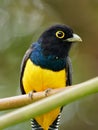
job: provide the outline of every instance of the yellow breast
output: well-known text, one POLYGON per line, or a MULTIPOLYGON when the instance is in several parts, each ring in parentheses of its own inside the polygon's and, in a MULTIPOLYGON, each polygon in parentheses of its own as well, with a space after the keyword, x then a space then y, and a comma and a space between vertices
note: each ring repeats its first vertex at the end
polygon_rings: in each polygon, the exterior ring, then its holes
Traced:
MULTIPOLYGON (((29 58, 26 64, 26 68, 25 66, 23 77, 22 80, 25 92, 27 93, 33 90, 37 91, 41 91, 45 90, 49 88, 54 88, 52 89, 59 88, 65 87, 66 79, 66 74, 65 69, 60 71, 56 71, 56 72, 51 70, 40 68, 42 67, 37 66, 34 64, 32 62, 29 58)), ((58 108, 41 116, 35 118, 38 123, 45 129, 43 130, 48 130, 48 127, 51 125, 58 115, 60 111, 60 108, 58 108)))
POLYGON ((42 91, 48 88, 60 88, 65 86, 66 80, 66 76, 65 69, 60 71, 55 71, 57 72, 50 70, 44 69, 40 67, 35 65, 35 63, 34 65, 30 59, 29 59, 26 64, 26 68, 25 66, 23 77, 22 80, 25 92, 27 93, 33 90, 38 91, 42 91))

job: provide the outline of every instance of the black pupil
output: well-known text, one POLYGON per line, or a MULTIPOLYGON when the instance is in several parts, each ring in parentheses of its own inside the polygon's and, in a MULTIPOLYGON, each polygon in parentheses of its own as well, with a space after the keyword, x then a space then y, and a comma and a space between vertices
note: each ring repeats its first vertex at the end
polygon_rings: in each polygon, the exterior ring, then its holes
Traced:
POLYGON ((60 31, 58 34, 59 37, 62 37, 63 35, 62 31, 61 33, 60 31))

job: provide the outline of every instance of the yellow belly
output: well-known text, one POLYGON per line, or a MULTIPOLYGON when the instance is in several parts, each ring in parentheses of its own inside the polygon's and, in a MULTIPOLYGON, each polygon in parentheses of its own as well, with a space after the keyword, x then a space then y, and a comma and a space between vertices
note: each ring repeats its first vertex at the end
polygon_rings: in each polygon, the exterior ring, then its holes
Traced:
MULTIPOLYGON (((55 72, 55 71, 44 69, 32 63, 33 62, 29 59, 26 64, 26 68, 25 66, 23 77, 22 80, 25 92, 28 93, 33 90, 38 91, 36 92, 45 90, 47 89, 50 88, 56 89, 54 88, 60 88, 65 87, 66 79, 66 74, 65 69, 60 71, 55 72)), ((38 123, 45 129, 43 130, 48 130, 48 127, 51 125, 58 115, 60 111, 60 108, 58 108, 41 116, 35 118, 38 123)))

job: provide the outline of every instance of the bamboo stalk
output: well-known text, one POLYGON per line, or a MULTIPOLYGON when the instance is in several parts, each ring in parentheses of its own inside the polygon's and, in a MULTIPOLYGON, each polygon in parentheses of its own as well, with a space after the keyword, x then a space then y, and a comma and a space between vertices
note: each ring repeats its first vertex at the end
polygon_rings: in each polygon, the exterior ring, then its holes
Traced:
POLYGON ((27 94, 16 96, 11 97, 3 98, 0 99, 0 110, 6 110, 10 109, 17 108, 24 106, 36 101, 51 95, 64 90, 66 88, 60 88, 62 89, 58 89, 52 90, 54 89, 48 89, 42 92, 38 92, 34 93, 32 90, 29 94, 27 94))
POLYGON ((92 79, 83 83, 76 85, 75 85, 71 88, 68 89, 55 94, 39 101, 26 106, 9 113, 4 115, 0 117, 0 129, 3 129, 16 124, 27 120, 35 117, 39 115, 43 114, 52 110, 60 106, 66 105, 72 102, 80 99, 91 94, 98 93, 98 77, 93 79, 92 79))

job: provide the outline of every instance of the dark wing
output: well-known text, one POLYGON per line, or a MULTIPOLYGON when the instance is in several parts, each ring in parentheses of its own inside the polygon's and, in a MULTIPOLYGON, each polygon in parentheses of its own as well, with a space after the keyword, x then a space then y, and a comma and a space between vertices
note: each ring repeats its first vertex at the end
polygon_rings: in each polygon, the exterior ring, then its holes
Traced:
POLYGON ((67 77, 66 86, 68 86, 72 85, 72 65, 70 57, 67 57, 66 62, 66 67, 67 77))
POLYGON ((26 52, 23 58, 21 65, 20 78, 20 86, 22 94, 25 94, 25 92, 23 87, 22 80, 23 75, 26 63, 30 55, 33 50, 33 46, 31 46, 26 52))

